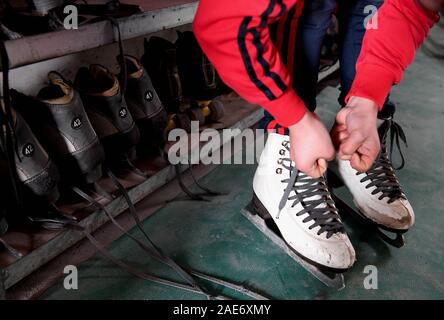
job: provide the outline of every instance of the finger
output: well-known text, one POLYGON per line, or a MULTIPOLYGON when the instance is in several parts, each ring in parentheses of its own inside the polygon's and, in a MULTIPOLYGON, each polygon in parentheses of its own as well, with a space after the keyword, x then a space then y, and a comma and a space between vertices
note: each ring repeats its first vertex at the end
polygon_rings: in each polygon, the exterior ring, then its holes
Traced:
POLYGON ((330 133, 331 136, 336 135, 340 133, 341 132, 347 132, 348 134, 347 129, 345 125, 339 125, 335 124, 332 129, 330 133))
POLYGON ((333 128, 330 134, 334 146, 336 150, 339 150, 340 146, 343 141, 349 137, 349 134, 346 129, 340 128, 345 126, 340 126, 337 128, 333 128))
POLYGON ((342 131, 347 130, 347 127, 345 125, 341 124, 337 125, 336 126, 336 127, 338 131, 342 131))
POLYGON ((349 109, 345 107, 346 108, 343 108, 337 113, 336 118, 336 123, 339 125, 346 125, 346 119, 349 112, 349 109))
POLYGON ((374 159, 373 159, 367 155, 359 154, 360 153, 356 153, 352 155, 350 162, 351 166, 356 170, 363 173, 368 171, 371 167, 374 161, 374 159))
POLYGON ((348 131, 345 130, 343 131, 338 132, 337 137, 338 141, 341 142, 342 142, 348 138, 349 138, 350 135, 349 135, 348 131))
POLYGON ((359 130, 354 130, 356 131, 351 132, 348 138, 347 138, 343 141, 342 142, 340 148, 340 152, 345 155, 350 155, 354 154, 357 150, 362 145, 365 140, 365 138, 359 130))
POLYGON ((346 126, 342 124, 335 123, 332 128, 331 131, 331 133, 339 131, 346 130, 346 126))
POLYGON ((336 136, 340 134, 341 133, 347 133, 348 135, 348 132, 345 126, 343 125, 335 125, 332 129, 330 133, 331 136, 336 136))
POLYGON ((324 174, 328 167, 328 162, 324 159, 318 159, 317 162, 318 172, 320 175, 320 176, 324 174))
POLYGON ((352 156, 353 155, 346 155, 339 152, 338 154, 340 159, 343 160, 351 160, 352 156))
POLYGON ((322 176, 325 172, 326 171, 328 166, 328 162, 324 159, 318 159, 312 166, 310 169, 305 172, 304 173, 313 178, 318 178, 322 176))
POLYGON ((318 167, 317 160, 311 167, 306 170, 300 170, 302 171, 307 175, 313 178, 319 178, 321 175, 320 171, 318 167))

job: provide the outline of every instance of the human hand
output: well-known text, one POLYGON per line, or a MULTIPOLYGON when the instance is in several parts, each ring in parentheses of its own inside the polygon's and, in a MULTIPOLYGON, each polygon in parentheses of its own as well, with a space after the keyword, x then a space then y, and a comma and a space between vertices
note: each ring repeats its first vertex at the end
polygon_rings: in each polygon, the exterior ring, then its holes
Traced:
POLYGON ((380 151, 380 143, 377 128, 377 115, 378 109, 376 104, 369 99, 357 97, 352 97, 347 106, 341 109, 336 116, 336 122, 331 133, 333 142, 338 152, 339 158, 343 160, 350 160, 351 167, 360 172, 365 172, 369 170, 373 164, 380 151))
POLYGON ((314 178, 318 178, 323 175, 327 168, 327 161, 334 159, 335 155, 335 150, 328 131, 317 115, 311 112, 307 111, 302 119, 294 125, 289 127, 290 137, 290 148, 291 158, 295 163, 297 169, 314 178))

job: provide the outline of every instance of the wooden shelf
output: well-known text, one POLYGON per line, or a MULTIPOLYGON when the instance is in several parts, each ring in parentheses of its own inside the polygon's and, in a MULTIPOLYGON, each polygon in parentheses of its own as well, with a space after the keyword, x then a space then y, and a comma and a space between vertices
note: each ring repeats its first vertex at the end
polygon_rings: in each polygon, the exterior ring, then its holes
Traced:
MULTIPOLYGON (((4 42, 9 55, 11 69, 30 64, 87 50, 103 46, 115 42, 117 37, 114 29, 109 21, 103 21, 85 25, 76 30, 63 30, 47 33, 24 37, 16 40, 11 40, 4 42)), ((193 21, 197 8, 198 1, 182 0, 170 0, 166 1, 158 0, 153 0, 148 2, 144 1, 139 3, 145 12, 128 17, 118 19, 121 31, 122 39, 125 40, 134 38, 162 30, 172 28, 191 23, 193 21)))
MULTIPOLYGON (((21 258, 14 261, 0 268, 0 300, 6 290, 63 252, 70 247, 84 238, 84 233, 73 230, 57 231, 49 240, 39 241, 43 243, 29 252, 21 258)), ((219 121, 224 124, 226 128, 237 129, 233 134, 232 139, 241 134, 243 130, 252 126, 261 120, 263 116, 263 110, 256 106, 247 103, 241 99, 237 98, 224 98, 225 112, 226 116, 219 121)), ((146 197, 157 189, 176 178, 176 174, 173 165, 168 165, 143 182, 129 189, 128 193, 133 203, 136 203, 146 197)), ((89 232, 93 232, 109 221, 108 217, 101 209, 90 214, 80 222, 80 225, 88 229, 89 232)), ((128 209, 128 205, 122 195, 105 205, 106 210, 114 217, 128 209)), ((194 152, 205 145, 210 144, 213 151, 228 142, 223 137, 222 132, 219 132, 220 136, 220 144, 216 145, 213 140, 201 145, 191 145, 190 152, 194 152)), ((30 235, 35 241, 36 235, 30 235)))

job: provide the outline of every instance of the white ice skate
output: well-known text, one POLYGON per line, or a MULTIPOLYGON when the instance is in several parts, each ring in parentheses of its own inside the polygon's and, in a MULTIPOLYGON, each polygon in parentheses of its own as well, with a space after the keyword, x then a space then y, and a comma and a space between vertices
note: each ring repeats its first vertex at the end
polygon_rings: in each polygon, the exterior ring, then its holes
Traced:
MULTIPOLYGON (((414 212, 408 200, 399 183, 392 165, 387 145, 388 134, 391 134, 392 141, 396 141, 399 148, 399 137, 405 142, 405 136, 400 126, 392 120, 379 120, 379 132, 381 139, 381 152, 371 169, 365 173, 360 173, 352 168, 349 161, 337 160, 337 173, 352 195, 359 214, 368 221, 376 225, 378 228, 395 234, 397 238, 388 237, 385 233, 378 230, 383 239, 388 243, 397 247, 404 245, 404 240, 402 234, 406 232, 414 223, 414 212)), ((344 205, 339 199, 335 198, 335 201, 340 209, 344 205)), ((345 209, 350 212, 350 207, 345 209)))
POLYGON ((247 216, 251 221, 253 216, 256 220, 255 222, 269 237, 271 232, 264 229, 265 224, 285 241, 288 247, 300 257, 298 261, 310 272, 327 285, 340 288, 343 284, 343 277, 339 274, 349 269, 355 263, 355 251, 344 229, 336 208, 330 194, 324 178, 314 179, 298 171, 293 165, 290 159, 289 144, 289 137, 280 134, 270 133, 253 181, 254 196, 252 202, 247 209, 252 215, 247 216), (342 279, 342 284, 338 286, 338 278, 342 279), (262 222, 262 227, 257 224, 262 222))

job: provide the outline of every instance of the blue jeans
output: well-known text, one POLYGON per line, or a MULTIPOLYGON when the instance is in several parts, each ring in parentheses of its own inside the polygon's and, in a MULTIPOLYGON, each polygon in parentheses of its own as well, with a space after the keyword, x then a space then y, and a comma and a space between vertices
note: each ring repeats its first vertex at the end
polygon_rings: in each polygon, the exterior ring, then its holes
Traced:
MULTIPOLYGON (((372 5, 378 8, 383 4, 383 0, 306 0, 298 25, 293 76, 293 87, 305 103, 309 110, 314 111, 316 107, 316 101, 318 74, 319 70, 321 49, 326 32, 331 23, 332 15, 339 4, 339 12, 338 16, 340 37, 340 52, 339 59, 340 63, 341 89, 339 103, 344 106, 344 100, 351 88, 356 71, 355 66, 360 53, 365 32, 364 21, 368 15, 364 9, 367 5, 372 5)), ((274 118, 266 111, 265 117, 261 124, 264 129, 274 118)), ((382 112, 393 114, 394 106, 387 101, 382 112)))

